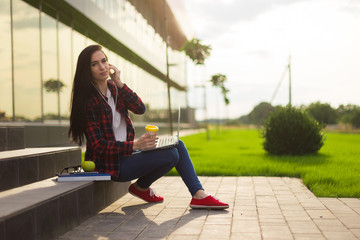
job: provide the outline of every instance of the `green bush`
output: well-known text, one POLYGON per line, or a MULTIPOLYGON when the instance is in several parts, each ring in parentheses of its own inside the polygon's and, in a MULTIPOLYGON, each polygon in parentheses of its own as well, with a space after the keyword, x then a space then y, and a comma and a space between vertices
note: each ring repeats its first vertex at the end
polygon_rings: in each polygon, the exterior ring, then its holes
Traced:
POLYGON ((262 134, 265 139, 263 145, 265 150, 271 154, 282 155, 301 155, 315 153, 323 146, 324 138, 322 132, 322 126, 317 121, 313 119, 306 113, 292 106, 285 106, 287 107, 282 107, 271 113, 265 122, 262 134))

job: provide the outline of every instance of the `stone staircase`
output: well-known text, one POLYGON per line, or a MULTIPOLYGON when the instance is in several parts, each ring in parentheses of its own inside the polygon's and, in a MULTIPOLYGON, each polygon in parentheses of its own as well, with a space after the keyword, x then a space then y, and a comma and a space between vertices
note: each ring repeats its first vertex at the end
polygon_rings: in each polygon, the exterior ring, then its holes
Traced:
POLYGON ((0 126, 0 240, 43 239, 54 239, 75 227, 107 206, 125 194, 130 183, 121 183, 110 181, 84 182, 57 182, 55 175, 65 167, 79 165, 81 164, 81 148, 73 146, 57 147, 26 148, 27 144, 24 139, 24 126, 0 126))

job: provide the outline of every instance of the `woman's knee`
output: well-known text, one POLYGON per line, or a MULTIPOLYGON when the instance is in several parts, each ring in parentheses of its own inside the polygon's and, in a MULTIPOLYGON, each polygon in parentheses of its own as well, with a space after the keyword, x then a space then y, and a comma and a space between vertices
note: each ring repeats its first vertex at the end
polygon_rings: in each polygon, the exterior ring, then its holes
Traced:
POLYGON ((172 162, 174 166, 178 163, 180 157, 177 149, 173 147, 168 149, 167 148, 167 153, 166 155, 168 160, 172 162))
POLYGON ((186 149, 186 147, 183 141, 181 140, 179 140, 177 147, 179 150, 186 149))

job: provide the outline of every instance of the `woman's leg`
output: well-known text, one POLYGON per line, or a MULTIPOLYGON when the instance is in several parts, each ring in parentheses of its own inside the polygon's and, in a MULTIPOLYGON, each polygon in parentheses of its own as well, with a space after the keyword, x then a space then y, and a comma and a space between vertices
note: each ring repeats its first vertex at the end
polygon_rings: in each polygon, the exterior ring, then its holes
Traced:
POLYGON ((229 205, 220 201, 212 196, 205 193, 199 180, 189 156, 188 152, 183 142, 181 140, 176 147, 178 151, 180 158, 178 162, 175 166, 177 170, 190 192, 193 197, 190 203, 190 208, 209 209, 207 208, 216 209, 225 209, 229 207, 229 205))
POLYGON ((180 140, 178 145, 174 147, 178 150, 179 158, 179 160, 175 167, 193 197, 199 190, 203 190, 203 188, 198 178, 187 150, 183 142, 180 140))
POLYGON ((118 179, 120 181, 129 181, 138 178, 137 183, 140 187, 146 189, 154 182, 168 172, 175 166, 176 169, 193 197, 199 190, 204 190, 198 178, 194 168, 187 150, 183 142, 180 140, 178 145, 170 149, 160 150, 136 154, 128 157, 123 157, 120 162, 120 175, 118 179))
POLYGON ((205 208, 224 209, 229 207, 229 205, 221 202, 213 197, 204 193, 202 186, 196 174, 187 150, 183 142, 181 140, 177 146, 166 150, 156 151, 136 154, 129 157, 122 158, 120 162, 120 172, 119 181, 129 181, 138 178, 137 184, 140 188, 149 190, 143 192, 135 189, 129 190, 130 192, 148 202, 162 202, 163 198, 157 195, 152 195, 150 189, 148 189, 153 182, 163 176, 175 166, 179 174, 188 188, 188 189, 193 197, 190 203, 190 208, 205 208), (195 196, 199 195, 198 198, 195 196))
POLYGON ((174 148, 169 148, 169 149, 158 151, 144 152, 140 153, 127 157, 123 157, 120 161, 120 172, 119 181, 129 181, 138 178, 137 183, 138 186, 146 190, 155 181, 163 176, 167 173, 178 163, 179 157, 178 151, 174 148))

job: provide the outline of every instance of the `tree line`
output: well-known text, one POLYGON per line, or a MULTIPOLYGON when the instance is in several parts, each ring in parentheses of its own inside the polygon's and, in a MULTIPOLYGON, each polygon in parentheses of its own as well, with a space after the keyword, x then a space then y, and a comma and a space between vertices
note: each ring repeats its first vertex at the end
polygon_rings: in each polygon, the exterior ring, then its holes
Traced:
MULTIPOLYGON (((336 108, 333 108, 330 104, 317 101, 308 105, 301 105, 299 108, 309 114, 313 118, 325 126, 331 124, 348 124, 355 128, 360 128, 360 106, 354 105, 355 104, 340 105, 336 108)), ((242 116, 238 119, 241 124, 246 124, 263 125, 264 120, 268 117, 270 113, 282 107, 283 106, 273 106, 267 102, 261 102, 253 108, 253 110, 249 114, 242 116)))

